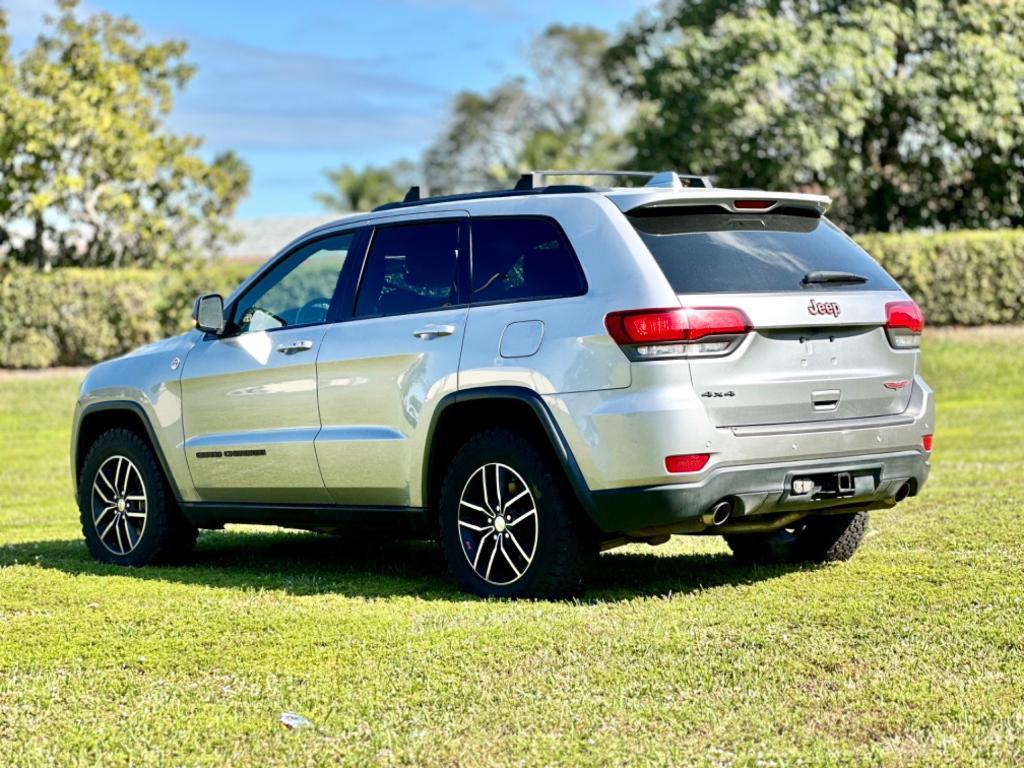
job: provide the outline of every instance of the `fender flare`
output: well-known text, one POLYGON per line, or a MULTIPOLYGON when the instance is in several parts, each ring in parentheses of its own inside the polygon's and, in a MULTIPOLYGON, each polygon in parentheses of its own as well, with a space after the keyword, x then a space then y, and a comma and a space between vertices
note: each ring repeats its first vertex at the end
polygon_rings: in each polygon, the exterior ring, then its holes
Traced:
POLYGON ((513 386, 484 386, 465 389, 450 393, 442 398, 434 410, 426 436, 422 478, 423 506, 430 497, 430 483, 433 472, 432 462, 437 426, 446 410, 457 404, 483 400, 515 400, 529 406, 536 416, 551 446, 580 505, 592 520, 596 520, 597 512, 591 491, 575 458, 562 432, 547 405, 539 394, 529 388, 513 386))
MULTIPOLYGON (((92 403, 83 407, 75 429, 71 469, 76 497, 80 480, 78 475, 80 438, 81 426, 89 416, 98 412, 120 411, 129 412, 138 417, 145 429, 147 438, 156 456, 176 502, 181 503, 182 498, 176 479, 171 471, 150 419, 144 408, 139 403, 129 400, 114 400, 92 403)), ((87 446, 84 453, 88 452, 87 446)))

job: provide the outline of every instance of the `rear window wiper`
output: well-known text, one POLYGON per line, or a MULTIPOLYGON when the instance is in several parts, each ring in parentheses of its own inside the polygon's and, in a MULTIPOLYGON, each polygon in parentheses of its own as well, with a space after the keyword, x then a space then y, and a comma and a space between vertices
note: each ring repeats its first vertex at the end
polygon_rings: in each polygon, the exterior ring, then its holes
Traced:
POLYGON ((806 274, 802 280, 802 284, 806 285, 817 284, 844 283, 855 283, 859 284, 868 282, 868 277, 854 273, 842 271, 811 271, 806 274))

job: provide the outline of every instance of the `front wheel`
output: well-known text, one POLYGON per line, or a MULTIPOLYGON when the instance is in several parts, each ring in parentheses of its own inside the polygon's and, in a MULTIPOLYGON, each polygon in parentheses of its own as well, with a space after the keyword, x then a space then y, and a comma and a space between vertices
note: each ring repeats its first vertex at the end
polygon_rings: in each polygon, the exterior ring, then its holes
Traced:
POLYGON ((847 514, 815 516, 808 517, 792 526, 771 533, 759 534, 740 534, 724 537, 737 559, 750 562, 771 562, 784 563, 845 561, 852 557, 866 532, 868 513, 862 511, 847 514))
POLYGON ((78 493, 82 529, 90 553, 98 561, 122 565, 139 566, 175 560, 190 552, 195 543, 197 531, 184 517, 172 497, 154 452, 146 440, 133 431, 117 427, 100 435, 90 448, 82 467, 78 493))
POLYGON ((450 570, 461 589, 485 597, 559 597, 579 591, 585 570, 598 549, 587 523, 581 519, 565 481, 553 471, 548 453, 522 433, 496 428, 476 435, 466 442, 451 462, 441 491, 440 512, 441 543, 450 570))

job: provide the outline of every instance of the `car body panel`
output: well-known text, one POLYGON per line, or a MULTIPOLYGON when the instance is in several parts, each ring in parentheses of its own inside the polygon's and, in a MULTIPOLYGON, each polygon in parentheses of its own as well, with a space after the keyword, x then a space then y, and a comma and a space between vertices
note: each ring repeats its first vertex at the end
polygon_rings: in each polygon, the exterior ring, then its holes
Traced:
MULTIPOLYGON (((86 379, 76 411, 74 434, 86 409, 102 403, 133 402, 146 414, 181 499, 190 510, 218 504, 219 519, 275 522, 303 526, 347 516, 321 512, 327 508, 358 510, 358 519, 397 519, 431 505, 428 458, 440 409, 476 393, 500 409, 505 395, 525 392, 564 464, 572 468, 583 507, 592 513, 600 496, 612 520, 642 500, 659 499, 651 508, 674 524, 694 525, 711 492, 729 492, 730 482, 752 497, 775 494, 774 501, 744 506, 750 514, 783 508, 786 473, 814 466, 877 468, 879 478, 925 480, 930 463, 921 438, 934 430, 934 397, 917 370, 918 353, 885 347, 885 302, 908 298, 902 291, 677 294, 624 212, 639 207, 720 203, 730 210, 735 199, 778 200, 824 212, 827 197, 741 190, 648 188, 524 195, 432 203, 350 216, 299 237, 234 291, 227 304, 305 241, 358 226, 460 217, 544 216, 559 223, 578 258, 588 286, 584 295, 506 303, 462 305, 396 316, 353 319, 350 312, 320 326, 257 332, 217 340, 195 331, 95 367, 86 379), (740 306, 756 329, 724 357, 636 361, 627 356, 604 327, 608 312, 688 306, 740 306), (666 455, 710 453, 705 469, 682 476, 666 471, 666 455), (297 356, 278 355, 275 346, 288 340, 310 341, 309 350, 297 356), (835 409, 814 409, 814 395, 836 389, 842 392, 835 409), (842 306, 839 314, 808 311, 815 301, 842 306), (416 337, 426 325, 451 329, 441 337, 416 337), (279 510, 280 520, 254 512, 261 503, 279 510)), ((883 505, 892 499, 892 484, 876 486, 863 502, 883 505)))
POLYGON ((350 321, 333 325, 326 334, 317 368, 320 408, 323 430, 316 441, 316 451, 324 480, 335 504, 421 506, 422 479, 420 474, 427 430, 436 403, 458 387, 457 369, 468 309, 462 307, 422 313, 350 321), (418 338, 414 333, 437 326, 445 327, 449 335, 418 338))
POLYGON ((330 501, 317 464, 314 441, 321 427, 317 391, 316 359, 327 325, 250 332, 224 338, 207 337, 196 344, 185 361, 181 378, 185 454, 198 497, 204 501, 326 503, 330 501), (309 348, 293 353, 283 351, 296 342, 309 342, 309 348))
POLYGON ((93 367, 87 374, 81 385, 73 419, 71 444, 73 477, 77 493, 77 466, 88 446, 79 453, 78 436, 84 414, 104 405, 108 416, 121 404, 136 406, 148 423, 160 452, 165 460, 171 475, 171 481, 180 497, 187 500, 198 500, 184 454, 180 379, 182 363, 201 334, 195 330, 184 334, 159 341, 93 367))

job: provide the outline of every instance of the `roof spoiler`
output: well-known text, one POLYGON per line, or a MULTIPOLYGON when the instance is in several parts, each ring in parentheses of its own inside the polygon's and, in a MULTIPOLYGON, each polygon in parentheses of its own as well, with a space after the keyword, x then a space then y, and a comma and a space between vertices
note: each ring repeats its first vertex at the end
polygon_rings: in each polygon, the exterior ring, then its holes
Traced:
POLYGON ((802 208, 824 216, 832 204, 831 197, 824 195, 776 192, 759 190, 742 190, 716 189, 714 194, 667 196, 661 193, 623 195, 609 194, 609 198, 625 213, 646 209, 718 205, 730 212, 751 214, 761 212, 767 213, 782 208, 802 208))

